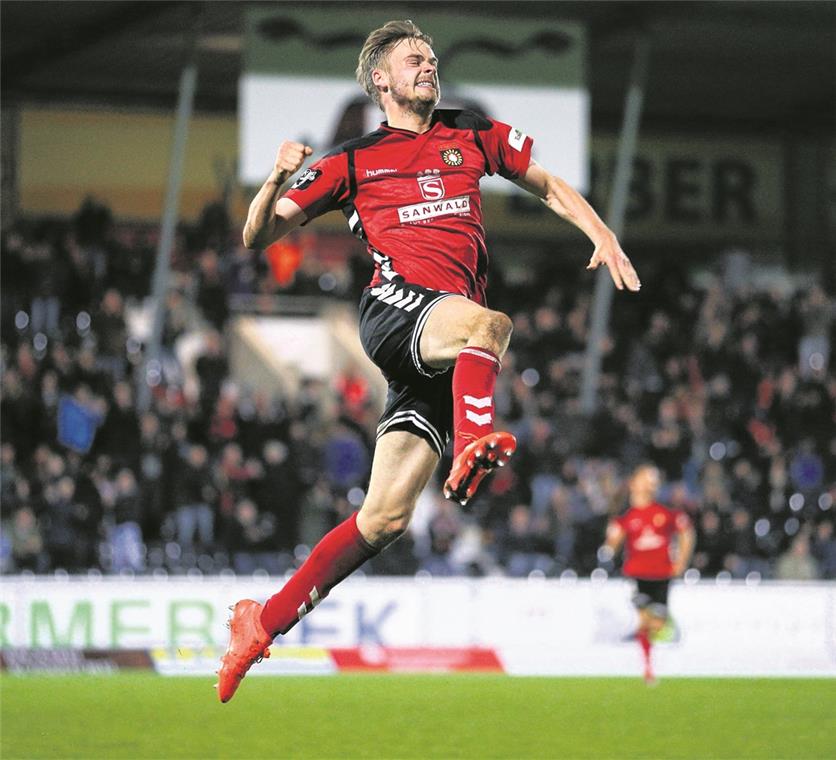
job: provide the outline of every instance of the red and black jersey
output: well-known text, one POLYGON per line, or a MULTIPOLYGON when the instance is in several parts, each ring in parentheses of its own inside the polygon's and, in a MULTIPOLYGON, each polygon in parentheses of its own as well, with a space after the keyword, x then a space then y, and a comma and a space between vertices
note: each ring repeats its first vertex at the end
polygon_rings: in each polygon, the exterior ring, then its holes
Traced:
POLYGON ((480 177, 497 173, 510 180, 524 176, 530 161, 533 140, 519 130, 469 111, 436 109, 429 131, 420 134, 382 124, 376 131, 342 145, 304 170, 285 196, 298 204, 310 219, 336 209, 343 210, 352 232, 365 241, 376 264, 372 285, 400 276, 412 283, 440 291, 458 293, 484 305, 487 259, 479 186, 480 177))
POLYGON ((625 559, 623 571, 626 577, 658 580, 671 578, 673 570, 670 553, 672 536, 690 527, 690 520, 682 510, 673 510, 655 503, 641 508, 633 507, 613 521, 625 531, 625 559))

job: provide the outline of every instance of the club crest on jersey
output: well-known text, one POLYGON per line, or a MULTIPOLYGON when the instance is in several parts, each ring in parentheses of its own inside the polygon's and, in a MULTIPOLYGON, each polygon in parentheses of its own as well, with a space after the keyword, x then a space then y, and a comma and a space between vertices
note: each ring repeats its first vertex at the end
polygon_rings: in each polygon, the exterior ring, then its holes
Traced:
POLYGON ((427 200, 439 200, 445 196, 445 190, 442 178, 438 169, 427 169, 418 173, 417 180, 422 197, 427 200))
POLYGON ((320 169, 313 169, 309 168, 304 171, 291 186, 291 189, 304 189, 311 185, 322 173, 320 169))
POLYGON ((459 148, 456 147, 452 147, 441 150, 441 157, 445 164, 456 167, 463 165, 463 156, 459 148))

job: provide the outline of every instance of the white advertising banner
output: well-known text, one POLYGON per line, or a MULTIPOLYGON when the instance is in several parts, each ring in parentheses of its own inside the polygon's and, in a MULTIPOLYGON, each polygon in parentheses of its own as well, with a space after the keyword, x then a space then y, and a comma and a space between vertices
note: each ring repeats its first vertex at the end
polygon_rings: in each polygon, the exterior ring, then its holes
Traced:
MULTIPOLYGON (((639 648, 630 639, 636 616, 630 604, 631 586, 626 582, 484 579, 353 579, 343 584, 277 644, 295 647, 488 647, 496 650, 507 672, 524 675, 634 675, 640 667, 639 648)), ((265 599, 277 590, 277 581, 223 580, 22 579, 6 577, 0 587, 0 646, 35 649, 76 648, 131 649, 225 646, 228 606, 241 598, 265 599)), ((836 583, 701 584, 674 584, 669 601, 678 632, 676 640, 656 646, 654 658, 659 675, 836 676, 836 583)))
MULTIPOLYGON (((336 4, 326 9, 286 3, 249 9, 245 19, 244 69, 239 85, 239 178, 245 185, 260 185, 271 169, 279 143, 286 138, 311 144, 316 158, 349 139, 376 130, 385 116, 365 95, 353 77, 366 35, 390 19, 390 10, 374 8, 374 4, 336 4)), ((582 25, 543 16, 509 26, 506 20, 491 13, 488 7, 465 15, 446 9, 425 7, 415 19, 424 32, 431 33, 439 63, 442 97, 439 108, 469 109, 514 126, 535 138, 533 158, 584 192, 588 187, 589 95, 586 85, 586 38, 582 25)), ((483 179, 482 190, 504 193, 518 192, 515 186, 499 177, 483 179)))
MULTIPOLYGON (((377 107, 365 102, 356 82, 334 79, 298 76, 288 77, 250 75, 242 78, 240 85, 240 179, 246 185, 261 185, 272 167, 279 144, 285 139, 301 141, 314 147, 316 160, 334 146, 333 136, 350 108, 358 108, 362 113, 360 134, 375 131, 386 118, 377 107), (287 108, 287 103, 305 103, 305 108, 287 108)), ((588 187, 589 99, 587 91, 579 88, 563 88, 464 83, 456 91, 458 96, 479 104, 479 110, 492 118, 519 128, 534 138, 533 158, 583 192, 588 187)), ((481 190, 510 193, 518 190, 513 184, 498 176, 482 178, 481 190)), ((440 107, 461 107, 460 102, 449 97, 440 107)))

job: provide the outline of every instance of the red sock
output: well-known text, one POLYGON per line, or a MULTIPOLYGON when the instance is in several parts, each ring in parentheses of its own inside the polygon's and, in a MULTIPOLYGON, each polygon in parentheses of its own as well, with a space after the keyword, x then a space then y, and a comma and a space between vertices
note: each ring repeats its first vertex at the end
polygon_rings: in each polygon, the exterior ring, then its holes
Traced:
POLYGON ((642 650, 645 664, 648 668, 650 664, 651 642, 646 631, 640 630, 637 634, 636 638, 642 650))
POLYGON ((322 538, 302 565, 287 582, 283 588, 265 603, 261 616, 261 622, 265 630, 272 635, 285 634, 323 599, 327 596, 332 588, 379 551, 373 547, 365 540, 357 527, 357 513, 355 513, 322 538))
POLYGON ((458 455, 469 443, 493 431, 494 402, 493 395, 496 381, 501 365, 496 355, 484 348, 465 347, 458 355, 453 373, 452 384, 454 404, 454 456, 458 455))

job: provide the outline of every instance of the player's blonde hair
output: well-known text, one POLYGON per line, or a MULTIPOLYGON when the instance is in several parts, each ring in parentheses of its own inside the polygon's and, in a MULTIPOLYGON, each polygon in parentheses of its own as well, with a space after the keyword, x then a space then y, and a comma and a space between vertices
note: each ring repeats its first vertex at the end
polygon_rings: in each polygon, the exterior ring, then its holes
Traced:
POLYGON ((359 56, 356 72, 356 79, 366 93, 376 105, 380 106, 380 95, 373 81, 372 74, 373 70, 381 67, 392 48, 404 39, 413 39, 423 41, 428 45, 432 46, 432 38, 421 31, 413 21, 407 19, 389 21, 381 27, 371 32, 365 42, 359 56))

